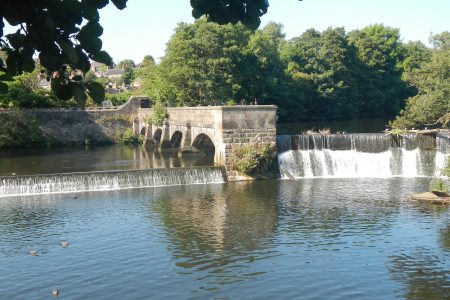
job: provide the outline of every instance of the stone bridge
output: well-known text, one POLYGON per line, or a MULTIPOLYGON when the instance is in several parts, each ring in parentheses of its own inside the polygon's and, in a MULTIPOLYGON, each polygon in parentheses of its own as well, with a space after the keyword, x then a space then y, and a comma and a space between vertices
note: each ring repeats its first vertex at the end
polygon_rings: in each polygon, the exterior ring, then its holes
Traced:
POLYGON ((3 124, 8 124, 4 119, 9 115, 16 119, 32 121, 39 133, 50 143, 56 145, 63 145, 115 143, 120 142, 125 132, 131 129, 136 133, 144 136, 146 146, 160 149, 169 148, 178 149, 182 152, 197 151, 214 153, 215 164, 224 165, 231 181, 235 175, 231 170, 231 159, 235 146, 263 144, 276 145, 276 106, 264 105, 191 107, 168 108, 169 117, 161 127, 151 124, 152 113, 151 100, 146 97, 131 97, 129 101, 120 107, 81 110, 75 109, 33 109, 16 111, 12 110, 0 110, 0 129, 3 124))
POLYGON ((136 134, 140 134, 144 136, 146 146, 150 147, 167 148, 178 148, 183 152, 195 152, 214 153, 214 160, 216 164, 224 165, 231 181, 236 174, 231 171, 231 158, 234 147, 246 144, 263 144, 276 145, 276 113, 277 107, 272 105, 217 106, 168 108, 169 117, 161 127, 150 123, 153 111, 150 106, 148 98, 135 97, 127 104, 135 107, 131 110, 137 112, 133 122, 133 129, 136 134))

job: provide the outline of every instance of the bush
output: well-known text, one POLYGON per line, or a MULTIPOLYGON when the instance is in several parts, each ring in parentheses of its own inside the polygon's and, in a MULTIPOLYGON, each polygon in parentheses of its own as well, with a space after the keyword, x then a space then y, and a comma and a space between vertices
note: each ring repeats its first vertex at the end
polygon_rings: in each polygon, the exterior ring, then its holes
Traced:
POLYGON ((449 191, 449 187, 447 183, 444 179, 438 178, 433 178, 430 183, 430 190, 433 191, 438 191, 447 193, 449 191))
POLYGON ((442 175, 445 176, 450 177, 450 157, 448 158, 447 159, 446 164, 442 171, 442 175))
POLYGON ((259 176, 265 177, 269 174, 274 174, 277 170, 277 153, 275 145, 244 145, 246 146, 241 146, 234 149, 233 169, 237 170, 239 173, 254 177, 259 176))
POLYGON ((152 119, 152 123, 158 126, 162 126, 165 120, 169 118, 169 115, 165 106, 159 101, 158 100, 152 108, 153 110, 152 119))
POLYGON ((135 134, 132 130, 133 129, 128 129, 124 131, 124 132, 121 139, 121 142, 125 144, 135 144, 133 145, 142 144, 143 142, 143 136, 135 134))
POLYGON ((0 149, 5 148, 26 147, 47 146, 48 140, 43 135, 41 130, 38 125, 38 121, 35 117, 16 111, 6 113, 0 113, 0 149))
POLYGON ((115 94, 106 93, 105 96, 105 100, 109 100, 114 106, 118 106, 122 105, 127 102, 132 95, 132 93, 128 91, 125 91, 115 94))

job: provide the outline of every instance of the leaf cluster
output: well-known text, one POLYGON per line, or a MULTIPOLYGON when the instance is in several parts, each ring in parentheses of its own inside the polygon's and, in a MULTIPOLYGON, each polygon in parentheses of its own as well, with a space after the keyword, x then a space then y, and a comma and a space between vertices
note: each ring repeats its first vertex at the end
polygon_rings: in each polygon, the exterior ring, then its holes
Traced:
POLYGON ((270 3, 266 0, 222 0, 218 1, 200 0, 191 0, 192 12, 192 16, 197 19, 204 15, 207 16, 208 21, 212 21, 222 25, 229 23, 236 24, 239 20, 245 25, 252 29, 257 29, 260 24, 260 17, 266 13, 270 3))
MULTIPOLYGON (((32 72, 35 68, 34 56, 37 51, 40 65, 45 71, 48 79, 52 78, 52 89, 57 97, 63 100, 68 100, 74 97, 81 107, 85 106, 88 95, 98 102, 102 102, 104 95, 103 88, 97 84, 83 81, 83 75, 90 69, 90 60, 112 65, 112 59, 107 52, 102 50, 102 42, 100 38, 103 32, 103 28, 99 23, 99 10, 108 4, 109 0, 69 0, 53 1, 25 0, 17 1, 8 0, 0 2, 0 48, 5 57, 0 62, 0 90, 6 92, 8 87, 5 82, 24 72, 32 72), (3 35, 3 29, 6 23, 17 28, 17 32, 3 35)), ((119 10, 125 8, 127 0, 110 0, 119 10)))

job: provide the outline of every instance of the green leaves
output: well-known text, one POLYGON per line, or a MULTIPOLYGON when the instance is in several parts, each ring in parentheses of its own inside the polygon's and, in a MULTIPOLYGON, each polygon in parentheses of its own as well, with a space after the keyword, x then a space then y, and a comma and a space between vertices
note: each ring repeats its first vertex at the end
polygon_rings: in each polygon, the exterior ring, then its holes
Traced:
POLYGON ((121 10, 125 8, 126 6, 126 4, 127 0, 112 0, 113 4, 119 9, 121 10))
POLYGON ((91 56, 90 58, 97 62, 103 63, 108 66, 112 66, 113 64, 113 60, 111 56, 105 51, 100 51, 92 55, 91 56))
POLYGON ((104 100, 105 96, 105 91, 103 87, 100 83, 96 82, 89 82, 85 84, 88 91, 89 96, 98 104, 99 104, 104 100))
POLYGON ((63 77, 59 76, 51 79, 51 88, 52 90, 58 98, 64 101, 66 101, 72 98, 74 94, 74 92, 70 86, 68 81, 63 78, 63 77))
MULTIPOLYGON (((90 59, 110 65, 114 62, 107 52, 102 50, 102 42, 100 38, 103 32, 103 28, 99 23, 99 10, 108 4, 110 0, 70 0, 46 1, 23 0, 19 1, 0 1, 0 35, 3 36, 4 20, 13 26, 21 26, 17 32, 5 36, 7 42, 0 45, 0 51, 7 53, 6 57, 2 56, 0 63, 0 70, 12 76, 27 72, 34 71, 34 64, 33 55, 38 52, 41 67, 45 69, 49 76, 56 72, 60 72, 62 68, 69 67, 73 71, 85 73, 90 69, 90 59), (84 20, 88 20, 86 24, 79 29, 84 20)), ((52 84, 55 94, 63 100, 76 96, 79 103, 85 102, 85 98, 82 94, 86 91, 84 87, 73 86, 74 80, 59 78, 52 84)), ((118 8, 122 9, 126 7, 127 0, 115 0, 111 2, 118 8)), ((93 87, 93 94, 96 99, 101 98, 101 93, 97 92, 97 87, 93 87)), ((6 86, 2 84, 2 91, 6 86)))
POLYGON ((102 41, 98 38, 103 32, 103 28, 96 22, 89 21, 85 26, 83 26, 77 36, 77 38, 80 42, 83 49, 92 54, 95 54, 101 50, 102 45, 102 41))
POLYGON ((254 30, 258 28, 260 24, 260 17, 266 13, 269 5, 268 0, 228 0, 220 1, 198 0, 191 0, 192 12, 192 16, 197 19, 203 15, 207 16, 208 21, 212 21, 222 25, 224 24, 231 23, 236 24, 239 20, 248 27, 254 30))

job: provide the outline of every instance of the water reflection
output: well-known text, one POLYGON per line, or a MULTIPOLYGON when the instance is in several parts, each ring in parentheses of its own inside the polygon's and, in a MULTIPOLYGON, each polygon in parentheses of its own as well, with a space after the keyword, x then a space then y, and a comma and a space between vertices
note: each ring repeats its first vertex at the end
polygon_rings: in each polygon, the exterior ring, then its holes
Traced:
POLYGON ((214 165, 214 155, 210 155, 198 153, 183 154, 176 149, 166 149, 162 150, 150 149, 143 147, 135 147, 123 145, 111 145, 113 146, 90 147, 72 147, 41 149, 28 149, 4 150, 0 152, 0 176, 15 175, 47 174, 54 173, 78 172, 93 171, 138 169, 159 168, 168 168, 198 166, 210 166, 214 165))
POLYGON ((450 299, 450 274, 444 258, 444 261, 430 249, 424 246, 416 248, 414 252, 407 254, 403 254, 391 257, 389 263, 393 278, 405 284, 405 292, 403 296, 407 299, 422 299, 431 300, 450 299))
POLYGON ((428 179, 391 178, 387 179, 316 179, 293 181, 287 180, 186 186, 125 190, 111 192, 3 198, 0 203, 0 298, 15 299, 19 290, 24 299, 44 299, 52 286, 61 289, 61 297, 71 299, 109 299, 113 297, 124 299, 219 299, 391 299, 395 298, 424 299, 445 299, 449 297, 450 251, 449 207, 430 206, 404 200, 405 195, 423 190, 428 186, 428 179), (59 240, 69 240, 70 246, 66 248, 60 246, 59 240), (28 255, 31 249, 38 249, 39 256, 28 255))
POLYGON ((163 229, 167 235, 167 246, 182 274, 192 274, 208 282, 208 289, 215 289, 220 285, 239 282, 265 273, 266 271, 256 271, 251 268, 254 261, 265 259, 278 255, 274 248, 273 240, 277 225, 278 211, 276 200, 278 190, 271 185, 263 186, 245 183, 236 183, 222 186, 215 190, 210 190, 206 193, 201 187, 197 193, 188 192, 183 189, 176 194, 165 195, 151 201, 150 206, 151 211, 160 215, 163 225, 163 229))

